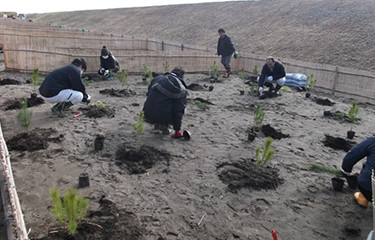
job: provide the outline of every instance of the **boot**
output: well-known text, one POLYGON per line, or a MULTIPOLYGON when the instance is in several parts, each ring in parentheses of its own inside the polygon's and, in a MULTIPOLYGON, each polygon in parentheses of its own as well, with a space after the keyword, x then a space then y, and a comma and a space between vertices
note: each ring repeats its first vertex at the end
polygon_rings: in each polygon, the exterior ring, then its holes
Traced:
POLYGON ((53 113, 57 113, 61 111, 62 109, 62 103, 61 102, 56 104, 51 108, 51 110, 53 113))
POLYGON ((69 101, 70 102, 65 102, 64 101, 62 110, 65 111, 67 110, 72 106, 74 105, 69 101))
POLYGON ((367 200, 361 192, 358 192, 354 193, 354 198, 360 206, 364 207, 366 208, 368 204, 369 201, 367 200))
POLYGON ((280 95, 280 90, 282 86, 281 86, 277 84, 276 83, 275 93, 278 95, 280 95))

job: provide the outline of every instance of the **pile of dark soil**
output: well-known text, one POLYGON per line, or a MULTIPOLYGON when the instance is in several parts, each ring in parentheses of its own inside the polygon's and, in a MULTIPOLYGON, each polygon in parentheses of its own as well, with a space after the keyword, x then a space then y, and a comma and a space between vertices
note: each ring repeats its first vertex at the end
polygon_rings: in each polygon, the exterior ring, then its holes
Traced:
POLYGON ((160 150, 150 146, 141 146, 139 150, 132 147, 120 146, 116 152, 116 160, 117 160, 116 164, 124 168, 129 171, 129 174, 141 174, 146 172, 146 170, 152 168, 156 163, 161 162, 169 166, 170 160, 170 155, 167 151, 160 150))
POLYGON ((334 137, 329 135, 325 135, 326 138, 325 139, 323 142, 324 146, 339 150, 343 150, 346 152, 348 152, 356 143, 352 141, 346 140, 342 138, 338 137, 334 137))
POLYGON ((75 235, 71 235, 67 232, 66 228, 60 227, 51 230, 46 237, 41 238, 38 240, 86 240, 88 239, 92 240, 115 239, 130 239, 134 240, 143 239, 142 236, 145 232, 135 214, 122 209, 118 209, 115 203, 111 200, 104 196, 99 201, 100 205, 100 209, 97 211, 90 212, 78 226, 77 231, 75 235))
POLYGON ((7 140, 7 146, 9 150, 28 151, 34 151, 42 149, 47 149, 49 142, 61 142, 64 137, 62 134, 58 134, 57 131, 51 128, 46 129, 36 128, 29 132, 31 133, 24 132, 14 136, 7 140))
POLYGON ((128 97, 136 95, 136 93, 131 90, 123 89, 119 90, 111 88, 112 89, 108 89, 100 90, 99 92, 106 95, 118 97, 128 97))
MULTIPOLYGON (((16 98, 18 99, 9 100, 4 103, 5 108, 6 112, 8 110, 21 109, 22 107, 21 101, 22 101, 26 98, 16 98)), ((28 107, 32 107, 40 105, 44 103, 44 99, 43 99, 40 97, 30 97, 32 98, 27 98, 27 103, 28 107)))
POLYGON ((0 85, 19 85, 22 83, 19 81, 14 79, 6 78, 4 79, 0 79, 0 85))
POLYGON ((275 129, 268 124, 266 125, 262 125, 262 130, 263 134, 267 137, 270 137, 274 139, 278 139, 278 140, 282 138, 287 138, 290 136, 287 134, 283 134, 282 132, 275 129))
POLYGON ((285 181, 279 177, 279 170, 275 168, 269 166, 261 167, 257 170, 254 160, 248 160, 246 161, 242 161, 230 163, 231 162, 225 162, 217 166, 217 169, 221 171, 218 175, 220 179, 223 183, 227 184, 229 191, 234 192, 243 188, 258 190, 265 189, 275 189, 285 181))
POLYGON ((102 106, 94 105, 90 105, 86 107, 81 107, 78 109, 82 111, 84 116, 86 116, 90 118, 100 118, 106 116, 109 118, 113 118, 115 114, 115 110, 114 110, 108 106, 102 106))

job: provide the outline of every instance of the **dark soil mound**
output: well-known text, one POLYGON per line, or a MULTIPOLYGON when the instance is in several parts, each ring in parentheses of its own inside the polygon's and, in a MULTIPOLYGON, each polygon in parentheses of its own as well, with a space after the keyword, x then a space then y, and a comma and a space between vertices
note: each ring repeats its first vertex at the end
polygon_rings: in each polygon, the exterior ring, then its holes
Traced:
POLYGON ((50 128, 46 129, 34 128, 29 134, 25 132, 26 133, 21 133, 13 137, 6 141, 7 142, 7 146, 9 150, 28 151, 34 151, 47 148, 49 142, 60 142, 64 139, 62 134, 58 135, 56 130, 50 128))
POLYGON ((200 91, 205 90, 205 87, 201 85, 196 83, 193 83, 187 86, 188 91, 189 90, 196 91, 200 91))
POLYGON ((327 106, 334 106, 332 105, 336 104, 327 98, 323 99, 324 98, 315 98, 315 102, 320 105, 327 106))
POLYGON ((114 89, 112 88, 113 89, 108 89, 100 90, 99 92, 106 95, 118 97, 128 97, 136 95, 136 93, 130 90, 123 89, 121 90, 114 89))
POLYGON ((170 153, 148 146, 143 146, 138 150, 131 147, 121 146, 116 152, 116 160, 118 160, 116 164, 123 167, 128 170, 130 174, 140 174, 145 173, 147 169, 152 168, 156 163, 161 162, 169 166, 170 160, 170 153))
MULTIPOLYGON (((17 98, 19 99, 8 100, 8 101, 4 103, 5 108, 6 112, 8 110, 21 109, 22 107, 21 101, 25 100, 23 99, 25 98, 17 98)), ((27 98, 27 103, 28 107, 32 107, 40 105, 44 103, 44 99, 40 98, 42 97, 38 97, 34 96, 36 97, 27 98)))
POLYGON ((275 189, 285 181, 281 178, 280 178, 278 173, 279 171, 278 169, 268 166, 257 169, 254 160, 246 160, 248 161, 243 161, 231 163, 226 162, 218 165, 217 169, 220 170, 219 177, 222 182, 228 185, 229 191, 234 192, 243 188, 247 188, 256 190, 267 189, 275 189))
POLYGON ((288 134, 284 134, 280 131, 275 130, 274 128, 267 124, 268 125, 262 125, 262 130, 263 134, 267 137, 270 137, 274 139, 288 138, 289 136, 288 134))
POLYGON ((18 80, 6 78, 7 79, 0 79, 0 85, 19 85, 22 83, 18 81, 18 80))
POLYGON ((122 209, 118 209, 113 201, 103 196, 99 201, 100 205, 100 210, 98 211, 90 212, 78 226, 76 234, 73 236, 68 233, 67 230, 61 227, 54 231, 49 231, 48 236, 39 239, 41 240, 85 240, 89 239, 92 240, 115 239, 130 239, 134 240, 143 239, 142 236, 145 230, 143 230, 139 221, 134 213, 122 209))
POLYGON ((80 109, 78 110, 82 110, 84 116, 86 116, 90 118, 100 118, 106 116, 109 118, 115 117, 114 116, 116 111, 107 106, 89 105, 90 106, 78 108, 80 109))
POLYGON ((355 143, 351 141, 348 141, 342 138, 338 137, 334 137, 329 135, 325 135, 326 137, 327 138, 323 141, 324 145, 325 146, 330 147, 334 149, 341 150, 345 150, 343 151, 347 152, 353 147, 355 143))

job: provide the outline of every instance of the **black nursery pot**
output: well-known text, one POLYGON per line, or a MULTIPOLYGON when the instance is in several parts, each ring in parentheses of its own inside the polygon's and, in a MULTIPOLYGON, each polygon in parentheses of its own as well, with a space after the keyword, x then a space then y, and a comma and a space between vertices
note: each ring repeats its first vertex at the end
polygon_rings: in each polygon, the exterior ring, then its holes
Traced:
POLYGON ((244 95, 245 90, 244 92, 244 90, 240 90, 240 95, 244 95))
POLYGON ((335 177, 333 178, 332 179, 332 185, 334 190, 337 191, 342 191, 344 183, 344 180, 340 178, 335 177))
POLYGON ((31 99, 36 99, 37 98, 37 94, 35 93, 31 93, 30 95, 31 99))
POLYGON ((104 141, 105 137, 101 135, 98 135, 95 140, 94 143, 95 152, 96 151, 104 150, 103 149, 104 145, 104 141))
POLYGON ((355 132, 351 130, 347 131, 347 138, 349 139, 353 139, 355 135, 355 132))
POLYGON ((309 93, 308 91, 305 95, 306 98, 309 98, 311 95, 310 91, 309 93))
POLYGON ((323 114, 325 117, 329 116, 333 116, 332 115, 331 111, 324 111, 323 114))
POLYGON ((252 142, 254 141, 256 137, 256 133, 252 132, 251 131, 248 135, 248 139, 251 143, 252 142))
POLYGON ((89 180, 89 178, 88 173, 81 173, 79 176, 79 185, 78 183, 79 188, 88 187, 90 185, 89 180))

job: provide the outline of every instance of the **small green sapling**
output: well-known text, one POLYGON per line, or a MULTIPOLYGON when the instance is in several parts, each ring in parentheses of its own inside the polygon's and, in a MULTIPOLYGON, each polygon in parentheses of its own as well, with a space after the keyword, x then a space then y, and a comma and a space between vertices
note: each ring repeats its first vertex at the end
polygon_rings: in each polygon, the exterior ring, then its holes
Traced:
POLYGON ((137 123, 133 123, 132 126, 133 128, 136 132, 137 139, 136 144, 136 149, 139 150, 141 146, 142 142, 141 141, 140 136, 142 133, 144 129, 143 123, 144 117, 144 111, 141 111, 139 115, 139 118, 137 123))
POLYGON ((17 113, 16 117, 18 122, 22 128, 23 128, 29 133, 32 117, 32 111, 28 109, 28 103, 27 99, 23 99, 25 100, 20 100, 21 108, 17 113))
POLYGON ((263 147, 262 157, 261 155, 261 151, 260 147, 257 147, 256 150, 256 165, 257 169, 258 169, 268 163, 271 159, 275 152, 275 150, 273 149, 271 149, 271 147, 273 140, 271 137, 267 137, 265 141, 264 148, 263 147))

